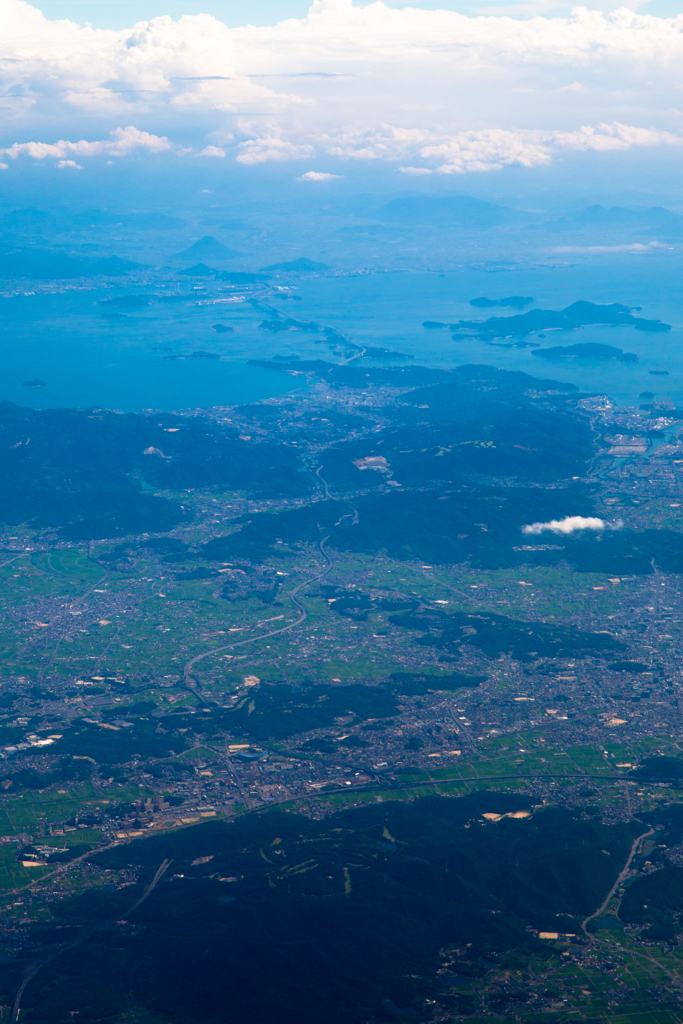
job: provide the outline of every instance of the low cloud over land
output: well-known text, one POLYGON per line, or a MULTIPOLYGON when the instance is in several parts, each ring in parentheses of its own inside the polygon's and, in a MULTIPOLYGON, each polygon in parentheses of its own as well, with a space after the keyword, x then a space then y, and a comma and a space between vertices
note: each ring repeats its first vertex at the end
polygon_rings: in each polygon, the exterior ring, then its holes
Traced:
POLYGON ((622 525, 619 521, 611 524, 604 520, 597 517, 568 516, 560 520, 552 520, 548 522, 538 522, 522 527, 522 533, 529 535, 538 535, 546 531, 559 535, 568 535, 578 531, 586 530, 595 531, 620 529, 622 525))

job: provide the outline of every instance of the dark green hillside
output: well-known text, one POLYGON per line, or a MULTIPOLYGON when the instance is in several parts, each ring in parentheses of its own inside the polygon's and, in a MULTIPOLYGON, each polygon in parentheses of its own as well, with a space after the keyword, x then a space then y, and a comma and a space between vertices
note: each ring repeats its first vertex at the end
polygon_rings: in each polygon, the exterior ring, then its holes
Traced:
POLYGON ((627 923, 647 926, 641 934, 643 939, 658 942, 675 942, 683 926, 681 918, 683 911, 683 869, 669 864, 647 876, 638 878, 627 890, 621 902, 619 913, 622 920, 627 923))
POLYGON ((305 542, 318 542, 329 532, 346 510, 340 503, 329 501, 319 501, 309 506, 278 513, 258 513, 235 519, 234 524, 242 527, 239 531, 224 537, 215 538, 203 546, 200 553, 203 558, 222 562, 240 558, 259 563, 270 557, 284 553, 283 541, 287 546, 305 542))
POLYGON ((246 734, 258 739, 281 738, 297 733, 333 725, 336 718, 353 714, 358 719, 389 717, 397 713, 397 703, 393 693, 376 686, 349 685, 341 687, 319 686, 296 692, 287 686, 262 686, 245 697, 223 720, 224 727, 236 735, 246 734))
POLYGON ((188 745, 180 734, 168 732, 164 734, 157 733, 157 723, 144 718, 136 718, 133 725, 125 726, 111 726, 106 728, 78 719, 72 727, 66 730, 62 739, 55 741, 54 749, 56 753, 91 758, 99 764, 110 765, 129 762, 137 755, 143 759, 149 757, 166 758, 173 752, 179 753, 188 745))
POLYGON ((384 456, 397 482, 408 486, 419 486, 433 481, 452 480, 455 474, 472 473, 519 478, 532 481, 551 481, 584 474, 587 460, 594 454, 591 431, 587 425, 564 409, 556 409, 531 397, 530 391, 557 390, 563 386, 554 381, 537 379, 522 373, 505 373, 489 367, 465 366, 455 371, 449 379, 427 387, 419 387, 403 396, 398 406, 388 412, 397 423, 397 429, 375 435, 371 441, 355 441, 323 454, 321 461, 325 478, 341 489, 372 486, 374 473, 357 470, 353 461, 370 456, 384 456))
POLYGON ((631 772, 634 777, 654 781, 671 781, 683 779, 683 759, 662 755, 657 755, 645 759, 638 767, 631 772))
POLYGON ((653 562, 660 570, 678 574, 683 572, 683 534, 673 530, 661 529, 650 529, 639 531, 620 529, 596 533, 587 531, 559 539, 549 533, 525 540, 535 543, 552 543, 561 546, 562 550, 524 552, 524 561, 534 564, 555 564, 564 560, 581 572, 600 572, 609 575, 641 574, 648 575, 654 572, 653 562))
POLYGON ((230 709, 214 707, 197 714, 175 713, 163 718, 164 736, 153 735, 148 722, 135 722, 135 729, 120 729, 121 735, 113 735, 107 730, 100 749, 97 745, 96 726, 86 732, 83 724, 65 737, 69 750, 75 752, 85 745, 89 754, 102 763, 121 761, 120 754, 145 749, 152 756, 165 757, 169 748, 180 752, 187 744, 187 732, 196 737, 214 737, 222 742, 226 732, 259 740, 284 739, 295 734, 331 727, 346 728, 352 715, 352 724, 389 718, 397 714, 401 696, 426 694, 433 691, 450 692, 463 688, 476 688, 487 676, 452 672, 393 672, 385 682, 375 685, 348 684, 335 686, 315 685, 296 687, 279 681, 269 682, 263 681, 230 709))
MULTIPOLYGON (((549 532, 534 536, 522 534, 522 526, 575 515, 595 515, 591 492, 583 485, 544 488, 492 487, 471 483, 462 477, 440 490, 398 490, 367 494, 345 501, 318 501, 309 506, 278 513, 256 513, 232 521, 240 530, 207 543, 201 551, 203 558, 225 562, 238 558, 258 563, 303 543, 317 543, 327 536, 329 548, 371 554, 382 552, 398 560, 422 560, 432 564, 470 562, 474 567, 492 569, 524 564, 551 565, 566 563, 578 571, 614 575, 653 574, 654 568, 673 573, 683 573, 683 534, 667 529, 585 531, 559 537, 549 532)), ((383 479, 382 474, 372 470, 359 470, 349 462, 354 473, 369 487, 373 478, 383 479)), ((347 474, 345 455, 335 452, 341 474, 347 474)), ((355 614, 363 616, 355 596, 355 614)))
POLYGON ((11 525, 25 523, 36 529, 60 529, 61 536, 69 540, 115 537, 130 534, 171 530, 185 520, 185 512, 176 502, 140 493, 125 481, 119 489, 102 486, 78 490, 52 490, 44 485, 30 485, 4 492, 0 498, 0 519, 11 525))
MULTIPOLYGON (((318 541, 329 534, 328 545, 337 549, 374 554, 383 551, 397 560, 420 559, 435 563, 455 563, 470 559, 476 565, 484 567, 511 566, 527 559, 527 553, 512 550, 526 543, 521 526, 541 518, 545 521, 569 514, 591 515, 593 506, 586 488, 575 486, 555 489, 495 488, 462 484, 444 491, 399 491, 366 495, 352 500, 359 521, 354 524, 352 508, 345 502, 319 501, 308 507, 274 514, 262 513, 233 520, 242 529, 228 536, 212 540, 201 549, 203 557, 220 561, 242 558, 257 562, 282 552, 283 546, 318 541)), ((364 477, 379 475, 365 470, 364 477)))
MULTIPOLYGON (((409 1008, 419 1020, 433 1019, 435 1008, 455 1005, 437 972, 449 947, 451 970, 467 976, 480 975, 506 951, 546 955, 531 929, 557 928, 558 917, 580 919, 598 906, 627 856, 635 825, 606 825, 562 809, 537 811, 529 818, 486 822, 481 815, 528 809, 526 798, 489 792, 458 800, 428 799, 411 804, 384 804, 340 813, 321 822, 278 812, 226 825, 217 823, 122 846, 95 856, 101 867, 139 867, 140 883, 117 892, 93 892, 68 899, 55 908, 56 924, 41 925, 34 935, 44 945, 71 939, 94 926, 81 945, 52 959, 27 987, 23 1004, 29 1024, 72 1019, 113 1019, 135 1001, 154 1015, 186 1024, 223 1024, 229 999, 230 1018, 260 1024, 351 1024, 392 1020, 385 1007, 409 1008), (149 898, 133 914, 126 914, 166 857, 173 863, 149 898)), ((0 965, 0 993, 5 1004, 12 1001, 18 964, 0 965)))
POLYGON ((401 671, 392 673, 390 677, 390 685, 395 686, 398 693, 406 695, 423 695, 430 691, 452 692, 460 688, 475 688, 488 678, 484 675, 476 675, 446 672, 435 674, 401 671))
POLYGON ((359 522, 354 525, 349 518, 343 520, 331 535, 330 544, 340 549, 373 553, 384 550, 392 558, 425 560, 432 564, 471 560, 474 565, 490 568, 518 564, 527 554, 512 550, 526 543, 521 526, 541 518, 545 521, 566 515, 568 509, 577 510, 576 514, 588 515, 593 502, 585 488, 544 489, 471 487, 464 484, 445 491, 399 492, 369 495, 353 503, 358 510, 359 522))
POLYGON ((173 528, 187 516, 180 504, 144 493, 143 487, 178 489, 211 486, 250 491, 263 497, 302 495, 310 489, 296 454, 278 443, 249 444, 235 435, 199 419, 187 419, 167 414, 149 416, 123 415, 102 411, 56 409, 37 411, 0 403, 0 472, 4 484, 0 501, 0 520, 10 524, 27 523, 36 528, 59 528, 68 539, 108 537, 145 532, 162 532, 173 528))
POLYGON ((553 658, 594 656, 623 649, 623 645, 606 633, 591 633, 573 628, 539 622, 524 622, 493 613, 451 613, 431 611, 393 616, 389 620, 395 625, 414 630, 424 631, 417 643, 444 649, 454 654, 463 642, 479 649, 489 657, 497 657, 505 652, 521 662, 543 657, 553 658))

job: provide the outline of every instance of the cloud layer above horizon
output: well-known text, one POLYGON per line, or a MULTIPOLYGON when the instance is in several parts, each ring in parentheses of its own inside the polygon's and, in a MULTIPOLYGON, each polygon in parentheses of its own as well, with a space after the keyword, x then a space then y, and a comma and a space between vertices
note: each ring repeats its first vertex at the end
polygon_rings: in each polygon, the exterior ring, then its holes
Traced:
POLYGON ((123 158, 141 151, 233 160, 246 167, 269 163, 294 164, 293 171, 305 181, 329 181, 344 174, 344 165, 384 161, 406 176, 494 171, 510 166, 541 167, 569 153, 612 153, 640 147, 678 146, 683 140, 683 100, 678 69, 683 58, 683 17, 660 19, 621 9, 607 16, 578 7, 569 18, 468 17, 452 12, 389 8, 379 1, 359 9, 351 0, 315 0, 306 18, 264 27, 229 28, 211 16, 160 17, 120 32, 49 20, 23 0, 0 0, 4 36, 0 56, 3 161, 9 167, 25 159, 55 160, 62 167, 74 167, 78 158, 123 158))

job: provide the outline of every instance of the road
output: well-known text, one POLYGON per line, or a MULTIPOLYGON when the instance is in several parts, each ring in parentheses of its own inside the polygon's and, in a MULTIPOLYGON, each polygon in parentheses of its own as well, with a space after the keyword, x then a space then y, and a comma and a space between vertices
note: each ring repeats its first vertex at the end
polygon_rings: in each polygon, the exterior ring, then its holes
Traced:
MULTIPOLYGON (((324 547, 329 538, 329 534, 318 543, 318 548, 326 563, 324 569, 312 577, 300 583, 289 592, 288 596, 298 614, 298 618, 285 626, 251 637, 215 648, 197 655, 186 663, 183 670, 182 684, 205 703, 209 703, 201 693, 201 689, 192 677, 192 670, 199 661, 227 650, 231 650, 240 646, 252 643, 290 631, 303 623, 307 617, 307 609, 303 602, 298 598, 298 594, 305 588, 327 576, 334 566, 333 560, 324 547)), ((324 488, 324 500, 341 501, 330 492, 328 484, 321 475, 321 467, 317 468, 316 475, 324 488)), ((353 523, 358 521, 357 510, 347 502, 343 502, 351 508, 354 516, 353 523)))
POLYGON ((581 926, 586 938, 591 942, 595 936, 588 932, 587 926, 590 921, 600 916, 606 909, 614 894, 629 872, 632 861, 642 840, 654 834, 654 829, 651 829, 635 839, 631 847, 629 855, 625 865, 603 902, 597 910, 583 920, 581 926))
MULTIPOLYGON (((428 779, 415 782, 403 782, 399 780, 384 780, 385 785, 395 788, 405 789, 430 785, 443 785, 454 782, 473 783, 481 781, 501 781, 505 779, 562 779, 573 778, 604 782, 623 781, 623 776, 599 776, 582 773, 536 773, 508 775, 480 775, 475 777, 432 780, 428 779)), ((20 988, 17 993, 10 1018, 10 1024, 16 1024, 23 992, 42 967, 63 952, 81 944, 98 930, 106 928, 113 922, 109 921, 85 930, 71 943, 61 947, 46 957, 34 962, 26 968, 20 988)), ((588 923, 604 912, 619 886, 628 874, 631 864, 641 842, 655 832, 653 828, 635 838, 625 865, 599 908, 582 921, 582 930, 590 942, 595 938, 587 929, 588 923)), ((123 920, 134 912, 150 895, 171 863, 166 859, 160 866, 150 884, 141 897, 123 914, 123 920)), ((347 794, 372 790, 370 785, 331 788, 321 795, 343 792, 347 794)), ((250 814, 271 811, 278 803, 291 802, 292 796, 280 801, 273 801, 261 808, 251 808, 243 813, 250 814)), ((78 860, 84 860, 99 850, 82 855, 78 860)))
MULTIPOLYGON (((97 932, 108 928, 114 921, 113 919, 85 929, 71 942, 62 946, 47 956, 35 961, 25 969, 21 985, 17 991, 8 1024, 17 1024, 21 1006, 21 1000, 27 986, 45 965, 63 953, 80 945, 97 932)), ((148 897, 154 889, 169 866, 172 862, 166 859, 161 864, 154 877, 143 894, 121 917, 117 917, 116 920, 124 920, 137 909, 148 897)))
POLYGON ((215 648, 198 655, 188 661, 184 667, 182 683, 204 703, 209 703, 202 694, 200 688, 192 678, 192 670, 199 661, 225 651, 287 632, 302 624, 307 619, 307 611, 306 607, 297 595, 305 588, 327 576, 332 569, 334 564, 329 554, 325 549, 325 543, 329 538, 329 534, 319 542, 318 548, 326 563, 325 568, 314 576, 300 583, 287 594, 295 609, 299 613, 298 618, 285 626, 251 637, 215 648))

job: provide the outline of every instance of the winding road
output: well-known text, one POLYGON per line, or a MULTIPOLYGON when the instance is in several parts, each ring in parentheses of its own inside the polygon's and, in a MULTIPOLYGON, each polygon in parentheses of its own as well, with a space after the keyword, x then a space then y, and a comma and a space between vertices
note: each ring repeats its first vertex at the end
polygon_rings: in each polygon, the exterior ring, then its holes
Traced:
POLYGON ((298 618, 284 626, 261 634, 215 648, 195 656, 186 663, 183 670, 183 684, 201 700, 207 704, 206 698, 202 695, 201 690, 192 676, 192 670, 199 661, 225 651, 287 632, 302 624, 307 619, 307 608, 297 595, 305 588, 327 576, 334 566, 333 560, 325 549, 325 543, 329 538, 329 534, 320 541, 318 547, 320 552, 325 560, 325 567, 322 571, 298 584, 287 595, 298 612, 298 618))
MULTIPOLYGON (((9 1020, 9 1024, 17 1024, 21 1006, 21 1000, 27 986, 43 967, 61 954, 79 946, 94 934, 107 928, 115 921, 113 919, 97 925, 86 928, 71 942, 63 945, 47 956, 33 962, 26 967, 21 984, 16 994, 9 1020)), ((148 897, 154 889, 172 862, 165 858, 141 897, 120 917, 115 920, 124 920, 137 909, 148 897)))
POLYGON ((587 931, 587 926, 590 921, 600 916, 606 909, 614 894, 629 873, 631 864, 641 842, 641 841, 654 834, 655 829, 651 829, 636 838, 631 847, 627 861, 612 887, 599 908, 583 920, 581 926, 586 937, 589 941, 593 941, 595 936, 587 931))
MULTIPOLYGON (((288 632, 302 624, 307 619, 307 608, 297 595, 308 586, 321 580, 329 574, 334 566, 334 562, 325 548, 325 544, 329 539, 329 533, 318 544, 318 548, 325 561, 325 566, 322 571, 296 585, 287 595, 298 613, 298 618, 286 625, 246 639, 223 645, 197 655, 190 659, 183 668, 182 684, 205 704, 209 703, 201 692, 201 688, 193 678, 192 671, 195 665, 204 659, 222 652, 288 632)), ((338 499, 330 492, 328 482, 321 476, 321 467, 318 467, 315 474, 323 487, 324 500, 343 501, 352 509, 354 523, 358 522, 358 514, 356 509, 343 499, 338 499)))

